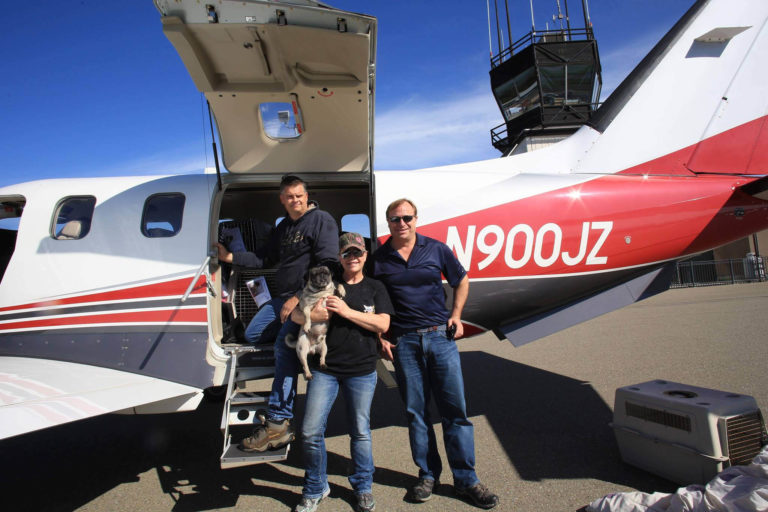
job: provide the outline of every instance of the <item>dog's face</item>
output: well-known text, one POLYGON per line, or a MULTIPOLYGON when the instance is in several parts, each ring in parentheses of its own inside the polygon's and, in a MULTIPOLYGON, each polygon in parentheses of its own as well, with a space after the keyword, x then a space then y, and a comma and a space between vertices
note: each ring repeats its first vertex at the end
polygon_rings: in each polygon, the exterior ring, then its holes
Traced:
POLYGON ((332 275, 330 270, 325 266, 318 266, 309 270, 308 287, 315 290, 319 290, 327 288, 332 282, 332 275))

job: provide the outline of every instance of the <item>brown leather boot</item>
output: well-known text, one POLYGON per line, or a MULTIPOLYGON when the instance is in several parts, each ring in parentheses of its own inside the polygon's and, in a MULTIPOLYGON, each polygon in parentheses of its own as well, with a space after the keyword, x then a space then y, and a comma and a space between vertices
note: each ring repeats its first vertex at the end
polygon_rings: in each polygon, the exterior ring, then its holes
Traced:
POLYGON ((242 440, 239 446, 241 450, 249 452, 254 451, 261 452, 280 448, 288 444, 295 439, 295 435, 289 420, 285 419, 277 422, 271 420, 267 420, 265 425, 258 426, 251 435, 242 440))

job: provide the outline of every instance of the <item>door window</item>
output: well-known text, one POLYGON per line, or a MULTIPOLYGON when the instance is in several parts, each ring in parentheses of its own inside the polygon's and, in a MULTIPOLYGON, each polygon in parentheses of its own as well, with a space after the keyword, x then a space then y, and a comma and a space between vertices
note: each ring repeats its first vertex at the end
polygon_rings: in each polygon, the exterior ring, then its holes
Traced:
POLYGON ((262 127, 266 135, 270 138, 278 140, 295 139, 301 136, 303 130, 300 111, 296 102, 273 102, 263 103, 259 105, 262 127))

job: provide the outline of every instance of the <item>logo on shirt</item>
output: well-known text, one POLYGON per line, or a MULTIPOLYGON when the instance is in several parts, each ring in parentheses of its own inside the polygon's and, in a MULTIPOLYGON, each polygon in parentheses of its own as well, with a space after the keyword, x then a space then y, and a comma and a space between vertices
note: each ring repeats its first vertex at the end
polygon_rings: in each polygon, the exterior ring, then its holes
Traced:
POLYGON ((364 310, 362 311, 365 313, 375 313, 375 306, 371 305, 363 305, 364 310))
POLYGON ((302 232, 297 230, 297 231, 290 233, 286 233, 282 240, 282 246, 288 246, 298 244, 304 240, 304 236, 302 232))

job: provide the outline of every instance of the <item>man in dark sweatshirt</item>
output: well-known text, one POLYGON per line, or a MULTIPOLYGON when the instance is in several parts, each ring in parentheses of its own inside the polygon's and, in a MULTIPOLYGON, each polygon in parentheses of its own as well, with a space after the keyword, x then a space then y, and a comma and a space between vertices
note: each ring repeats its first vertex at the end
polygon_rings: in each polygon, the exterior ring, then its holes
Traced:
POLYGON ((284 344, 286 333, 297 335, 299 326, 290 320, 290 314, 300 301, 297 295, 304 285, 304 276, 309 268, 321 264, 329 265, 332 269, 337 263, 336 256, 339 232, 337 223, 332 216, 309 202, 305 181, 295 176, 284 176, 280 186, 280 200, 288 214, 272 232, 269 243, 253 252, 230 252, 222 245, 218 244, 219 260, 242 267, 261 268, 270 263, 277 263, 274 297, 264 304, 248 325, 245 335, 250 343, 270 342, 276 331, 275 346, 275 374, 270 395, 266 425, 255 430, 253 434, 242 441, 241 448, 247 451, 263 451, 280 447, 294 440, 294 432, 290 424, 296 392, 296 381, 300 365, 295 351, 284 344))

